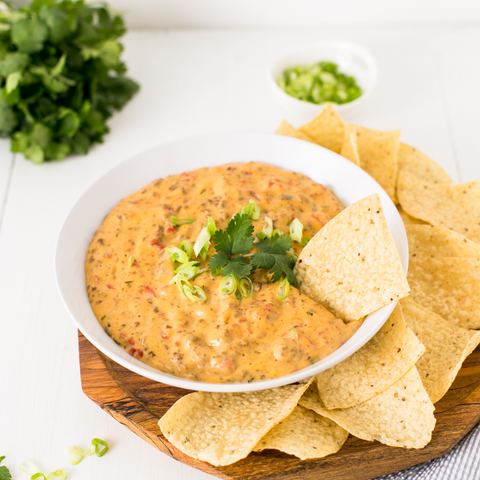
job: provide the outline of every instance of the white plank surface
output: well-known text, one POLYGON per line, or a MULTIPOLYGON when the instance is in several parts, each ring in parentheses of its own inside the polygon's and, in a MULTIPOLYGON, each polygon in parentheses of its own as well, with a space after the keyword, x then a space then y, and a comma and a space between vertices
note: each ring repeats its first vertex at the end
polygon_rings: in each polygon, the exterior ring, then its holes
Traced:
MULTIPOLYGON (((424 151, 441 164, 455 180, 480 179, 480 147, 478 143, 480 99, 476 83, 480 67, 480 28, 459 29, 443 28, 386 28, 382 29, 333 29, 289 30, 131 32, 126 39, 126 59, 132 76, 142 84, 142 91, 111 123, 112 131, 105 144, 95 148, 88 156, 37 166, 20 157, 16 159, 0 236, 0 453, 7 456, 5 464, 11 466, 16 478, 23 478, 16 467, 24 459, 32 459, 48 472, 66 466, 71 479, 206 479, 211 477, 172 460, 148 445, 104 413, 82 394, 80 385, 76 331, 61 303, 54 283, 53 260, 56 238, 64 217, 78 197, 95 179, 123 160, 159 143, 182 137, 217 131, 273 132, 285 114, 271 96, 265 77, 268 64, 286 49, 327 38, 342 38, 362 43, 376 55, 380 68, 380 81, 365 109, 349 120, 378 129, 403 128, 402 139, 424 151), (102 437, 110 443, 112 451, 102 458, 91 457, 74 467, 69 465, 64 445, 76 443, 86 447, 93 437, 102 437)), ((0 194, 4 194, 4 173, 9 169, 2 149, 0 155, 0 194)))
POLYGON ((1 139, 0 142, 0 232, 1 228, 3 215, 6 205, 7 198, 7 194, 12 172, 14 159, 14 155, 10 151, 10 144, 9 140, 5 139, 1 139))
MULTIPOLYGON (((336 25, 365 26, 394 25, 398 26, 443 24, 480 22, 480 2, 473 0, 388 0, 340 0, 330 1, 308 0, 176 0, 110 0, 110 4, 115 8, 125 12, 127 23, 132 28, 159 28, 164 27, 175 28, 250 27, 254 26, 259 27, 311 26, 322 27, 336 25)), ((14 4, 28 4, 30 0, 13 0, 14 4)))

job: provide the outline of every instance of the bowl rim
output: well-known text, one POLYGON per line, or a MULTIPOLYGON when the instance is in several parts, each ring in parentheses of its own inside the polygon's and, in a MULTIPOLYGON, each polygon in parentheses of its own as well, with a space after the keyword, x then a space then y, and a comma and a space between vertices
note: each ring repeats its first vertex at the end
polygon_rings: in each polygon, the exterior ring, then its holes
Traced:
POLYGON ((281 96, 283 100, 290 102, 292 107, 300 107, 304 109, 309 109, 313 113, 318 113, 326 107, 327 103, 332 103, 337 111, 342 112, 361 104, 370 96, 376 85, 378 78, 378 64, 373 54, 366 48, 362 45, 353 42, 341 40, 328 40, 330 41, 318 42, 304 45, 287 51, 272 62, 268 69, 268 80, 271 87, 281 96), (354 50, 360 54, 366 62, 368 66, 371 82, 367 89, 365 89, 360 97, 350 102, 342 104, 337 104, 332 102, 328 102, 321 104, 315 104, 295 98, 284 91, 276 82, 275 73, 279 66, 286 58, 312 50, 323 48, 338 48, 340 45, 354 50))
MULTIPOLYGON (((347 342, 329 355, 308 367, 280 377, 248 383, 214 383, 202 382, 172 375, 153 368, 130 356, 125 357, 125 351, 121 349, 122 356, 113 350, 116 346, 111 337, 106 337, 109 347, 103 345, 82 323, 75 314, 72 302, 67 300, 65 280, 67 267, 63 266, 65 252, 72 252, 72 243, 67 240, 72 228, 78 228, 74 221, 75 215, 84 203, 91 203, 89 196, 107 180, 136 165, 142 158, 146 159, 155 152, 166 150, 189 144, 225 141, 240 145, 245 144, 249 152, 248 142, 271 141, 284 144, 282 148, 308 152, 327 156, 329 162, 339 162, 358 174, 358 181, 363 177, 380 195, 387 221, 395 223, 396 237, 394 243, 402 245, 399 254, 404 271, 408 272, 408 244, 404 226, 396 207, 386 193, 376 181, 356 165, 336 153, 314 144, 293 138, 271 134, 245 133, 221 133, 195 136, 164 143, 125 160, 102 175, 91 184, 76 201, 65 218, 58 235, 55 249, 54 264, 55 281, 63 304, 76 326, 95 347, 108 357, 129 370, 158 382, 167 384, 187 390, 234 393, 269 389, 301 381, 329 368, 342 361, 363 346, 380 329, 396 306, 397 301, 385 306, 368 316, 382 312, 383 320, 376 319, 374 328, 370 325, 367 333, 363 332, 363 337, 361 341, 356 337, 366 322, 355 333, 347 342), (387 218, 387 210, 391 212, 387 218)), ((84 265, 87 248, 81 252, 80 259, 82 263, 83 283, 85 286, 84 265)), ((274 164, 261 157, 254 160, 250 157, 243 160, 274 164)), ((118 193, 115 205, 126 196, 118 193)), ((96 318, 97 323, 95 328, 99 328, 105 336, 106 334, 96 318)), ((132 186, 130 194, 146 185, 145 183, 138 188, 132 186)), ((239 161, 226 158, 221 164, 239 161)), ((86 298, 86 287, 82 294, 86 298)), ((90 307, 90 315, 94 314, 90 307)), ((76 296, 81 297, 80 291, 76 296)), ((100 226, 96 224, 95 230, 100 226)))

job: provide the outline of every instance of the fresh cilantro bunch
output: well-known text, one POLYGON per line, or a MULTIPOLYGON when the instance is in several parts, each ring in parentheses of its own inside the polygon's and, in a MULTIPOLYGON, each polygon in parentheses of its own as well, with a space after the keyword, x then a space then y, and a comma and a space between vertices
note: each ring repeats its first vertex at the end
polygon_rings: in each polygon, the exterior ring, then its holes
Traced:
POLYGON ((12 152, 23 152, 26 158, 36 163, 52 160, 61 160, 69 153, 86 154, 93 143, 103 143, 103 137, 109 130, 105 122, 116 110, 120 110, 139 89, 138 84, 125 76, 126 68, 120 57, 123 48, 118 40, 126 31, 122 17, 104 4, 87 5, 83 0, 33 0, 29 7, 15 9, 6 3, 0 1, 0 136, 10 136, 12 152))
MULTIPOLYGON (((11 474, 9 470, 6 466, 0 466, 0 480, 11 480, 11 474)), ((6 456, 1 456, 0 459, 0 463, 2 462, 5 457, 6 456)))
POLYGON ((254 246, 254 239, 253 235, 254 229, 252 221, 248 214, 236 214, 230 221, 226 230, 217 230, 213 237, 217 253, 210 259, 209 266, 214 276, 221 274, 225 276, 232 274, 240 278, 245 278, 256 268, 267 268, 272 275, 272 282, 278 282, 284 273, 291 285, 298 286, 297 280, 293 272, 295 261, 287 255, 292 247, 291 238, 283 234, 275 234, 270 237, 263 238, 256 246, 258 252, 253 254, 249 253, 254 246))

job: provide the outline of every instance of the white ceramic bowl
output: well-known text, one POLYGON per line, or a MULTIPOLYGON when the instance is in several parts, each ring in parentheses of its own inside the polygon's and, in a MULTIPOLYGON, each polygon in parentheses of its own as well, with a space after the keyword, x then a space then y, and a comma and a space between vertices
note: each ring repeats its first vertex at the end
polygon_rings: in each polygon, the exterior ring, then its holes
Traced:
POLYGON ((322 61, 333 61, 338 65, 341 72, 354 76, 364 93, 356 100, 335 107, 342 117, 346 117, 364 103, 374 89, 378 75, 378 70, 376 61, 372 54, 362 46, 353 43, 341 41, 330 41, 292 50, 276 60, 269 70, 268 75, 268 80, 275 97, 287 112, 287 119, 294 123, 302 124, 311 120, 323 110, 324 105, 316 105, 293 97, 284 92, 277 84, 277 80, 282 74, 285 69, 299 64, 306 65, 322 61))
POLYGON ((194 381, 171 375, 152 368, 131 356, 107 335, 93 314, 86 291, 84 264, 87 250, 95 232, 108 214, 121 199, 135 192, 156 179, 206 166, 216 166, 231 162, 259 161, 302 173, 333 190, 345 207, 373 193, 379 194, 390 230, 397 246, 404 269, 407 270, 408 246, 403 223, 392 201, 375 180, 351 162, 332 152, 316 145, 292 138, 270 134, 212 134, 164 144, 124 162, 96 181, 79 199, 67 217, 61 230, 56 247, 55 266, 57 284, 65 306, 79 330, 102 352, 116 362, 130 370, 156 381, 186 389, 222 392, 235 392, 259 390, 288 384, 307 378, 334 365, 352 354, 369 340, 384 323, 396 304, 389 305, 368 316, 361 327, 344 345, 327 357, 303 370, 279 378, 257 382, 237 384, 218 384, 194 381))

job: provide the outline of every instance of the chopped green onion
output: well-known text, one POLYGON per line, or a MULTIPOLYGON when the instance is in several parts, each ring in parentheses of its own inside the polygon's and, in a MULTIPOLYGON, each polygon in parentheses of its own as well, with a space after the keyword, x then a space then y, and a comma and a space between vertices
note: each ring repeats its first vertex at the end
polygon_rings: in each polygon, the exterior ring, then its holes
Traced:
POLYGON ((258 243, 258 241, 259 240, 264 240, 262 239, 267 238, 267 235, 261 230, 256 233, 257 239, 259 239, 254 243, 258 243))
POLYGON ((186 252, 187 254, 189 259, 191 259, 193 255, 193 248, 190 243, 189 241, 185 240, 179 244, 178 248, 186 252))
POLYGON ((289 294, 290 288, 290 284, 287 278, 284 278, 279 284, 277 288, 277 293, 279 298, 283 300, 287 298, 289 294))
POLYGON ((340 72, 337 64, 330 61, 321 61, 314 64, 308 65, 298 65, 285 69, 282 75, 277 81, 279 87, 291 96, 304 101, 315 104, 323 104, 327 102, 342 104, 353 101, 362 95, 362 89, 357 83, 354 77, 340 72))
POLYGON ((271 218, 267 216, 265 216, 265 222, 266 222, 263 228, 262 227, 262 231, 267 237, 271 237, 273 232, 273 222, 271 218))
POLYGON ((249 277, 244 277, 239 280, 238 285, 238 290, 243 298, 250 298, 253 294, 253 284, 249 277))
POLYGON ((36 480, 38 479, 47 480, 47 478, 43 473, 39 472, 31 476, 31 480, 36 480))
POLYGON ((69 461, 72 465, 76 465, 81 462, 84 457, 88 452, 87 451, 76 446, 72 447, 67 447, 68 452, 69 450, 69 461))
POLYGON ((183 250, 179 248, 175 247, 171 247, 166 250, 172 262, 185 263, 189 262, 189 257, 187 253, 183 250))
POLYGON ((53 472, 48 475, 47 480, 66 480, 67 476, 67 473, 62 469, 60 469, 53 472))
POLYGON ((22 464, 19 465, 19 469, 25 473, 29 475, 34 475, 41 472, 38 466, 29 460, 25 460, 22 464))
POLYGON ((95 448, 95 454, 99 457, 101 457, 107 452, 109 448, 107 443, 103 440, 98 438, 94 438, 91 443, 95 448))
POLYGON ((207 222, 205 226, 205 227, 210 235, 213 236, 214 234, 217 230, 215 222, 209 215, 207 218, 207 222))
POLYGON ((129 257, 128 262, 128 266, 131 267, 136 263, 136 261, 137 255, 133 255, 129 257))
POLYGON ((237 291, 236 290, 235 295, 238 300, 242 300, 241 294, 237 291))
POLYGON ((251 200, 250 200, 249 204, 243 207, 241 211, 240 210, 240 215, 245 215, 245 214, 249 216, 249 218, 255 221, 260 219, 260 212, 261 212, 260 208, 256 203, 255 201, 251 200))
POLYGON ((284 233, 279 229, 274 229, 272 233, 272 237, 274 235, 278 235, 280 236, 284 233))
POLYGON ((195 261, 189 261, 189 262, 182 264, 172 272, 174 273, 178 273, 191 268, 192 267, 198 267, 200 263, 201 262, 195 261))
POLYGON ((216 232, 216 226, 215 222, 211 217, 207 217, 207 222, 197 238, 193 249, 196 257, 200 256, 200 257, 205 261, 210 243, 210 239, 212 235, 216 232))
POLYGON ((205 291, 200 287, 196 286, 195 286, 188 288, 189 287, 184 288, 184 293, 188 299, 189 299, 196 302, 202 303, 206 302, 207 298, 205 291))
POLYGON ((236 275, 232 274, 225 276, 220 283, 219 289, 222 294, 225 295, 230 295, 235 293, 237 289, 237 283, 238 279, 236 275))
POLYGON ((192 288, 192 284, 189 281, 184 275, 178 274, 173 278, 176 278, 176 283, 179 289, 186 298, 187 296, 185 293, 185 289, 188 288, 192 288))
POLYGON ((295 218, 291 223, 290 226, 290 237, 295 241, 299 243, 301 243, 302 239, 303 229, 303 224, 297 219, 299 218, 295 218))
POLYGON ((311 239, 311 237, 306 237, 302 240, 301 245, 303 247, 304 247, 308 244, 311 239))
POLYGON ((172 216, 171 219, 173 225, 180 226, 193 223, 197 220, 193 218, 179 219, 178 219, 174 216, 172 216))

